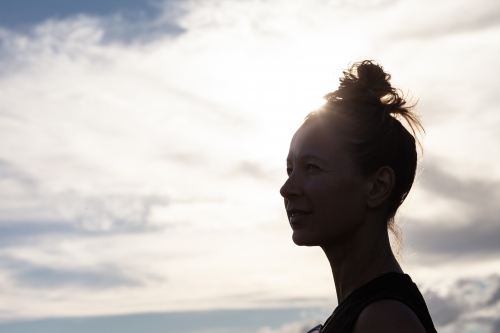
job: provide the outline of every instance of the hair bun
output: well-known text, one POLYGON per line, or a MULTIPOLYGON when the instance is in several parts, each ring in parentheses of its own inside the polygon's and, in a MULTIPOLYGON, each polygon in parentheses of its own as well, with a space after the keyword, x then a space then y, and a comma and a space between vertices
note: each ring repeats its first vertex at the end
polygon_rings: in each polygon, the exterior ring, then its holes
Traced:
POLYGON ((382 66, 371 60, 364 60, 364 61, 353 63, 347 70, 343 72, 344 76, 339 79, 340 83, 339 88, 335 91, 324 96, 328 102, 353 104, 358 105, 353 108, 348 106, 347 109, 354 109, 359 111, 358 116, 360 117, 374 115, 380 116, 385 119, 397 118, 399 121, 404 119, 409 126, 418 144, 421 148, 421 144, 416 132, 420 133, 425 132, 417 114, 413 110, 417 103, 408 105, 403 94, 399 89, 393 88, 390 83, 391 75, 385 72, 382 66), (368 110, 363 106, 368 106, 373 112, 365 112, 368 110))
POLYGON ((364 61, 355 63, 350 66, 348 70, 343 72, 344 77, 340 78, 340 84, 338 90, 328 94, 324 97, 330 101, 341 101, 363 103, 373 105, 383 106, 391 113, 399 113, 398 110, 406 103, 398 90, 394 89, 390 83, 391 75, 385 72, 382 66, 371 60, 364 61))

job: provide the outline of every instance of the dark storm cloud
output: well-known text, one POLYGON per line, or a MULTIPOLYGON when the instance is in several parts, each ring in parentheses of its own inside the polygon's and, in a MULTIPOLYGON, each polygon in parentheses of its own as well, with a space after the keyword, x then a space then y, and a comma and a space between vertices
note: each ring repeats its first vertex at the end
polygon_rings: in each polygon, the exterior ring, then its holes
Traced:
POLYGON ((500 254, 500 208, 498 204, 500 197, 500 182, 495 181, 459 179, 444 171, 436 165, 425 166, 420 184, 424 189, 440 196, 459 202, 463 209, 463 215, 467 220, 467 224, 459 224, 453 227, 453 221, 446 220, 447 210, 443 211, 442 216, 436 217, 432 223, 413 223, 404 225, 405 237, 413 250, 422 253, 444 255, 448 260, 450 256, 473 256, 478 254, 489 255, 500 254))
POLYGON ((123 286, 139 286, 140 282, 136 279, 129 276, 116 267, 110 266, 98 266, 91 269, 73 269, 49 267, 30 263, 10 258, 0 260, 0 264, 3 268, 18 285, 31 288, 59 288, 69 286, 76 286, 94 289, 105 289, 123 286))

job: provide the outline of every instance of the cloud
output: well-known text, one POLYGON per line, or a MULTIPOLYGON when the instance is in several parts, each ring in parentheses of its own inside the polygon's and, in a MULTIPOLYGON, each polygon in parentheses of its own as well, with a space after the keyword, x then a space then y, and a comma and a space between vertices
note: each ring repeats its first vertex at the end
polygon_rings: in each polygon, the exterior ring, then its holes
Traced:
POLYGON ((438 195, 456 200, 462 204, 476 209, 472 215, 476 216, 482 211, 489 215, 491 210, 497 207, 498 198, 500 195, 500 181, 485 179, 469 179, 457 177, 450 173, 443 170, 444 167, 451 167, 443 162, 439 165, 434 164, 424 165, 421 184, 424 188, 438 195))
POLYGON ((459 305, 452 299, 440 297, 436 292, 431 291, 427 291, 424 295, 425 300, 434 322, 435 326, 442 326, 456 321, 463 312, 459 305))
POLYGON ((1 245, 14 245, 18 242, 28 240, 33 241, 38 237, 49 237, 64 234, 76 236, 85 236, 124 233, 139 233, 157 230, 157 226, 152 226, 147 222, 154 207, 167 205, 168 201, 165 197, 155 196, 136 197, 126 195, 106 196, 108 197, 83 196, 72 193, 64 193, 44 196, 39 193, 34 193, 24 205, 14 203, 15 198, 4 196, 3 210, 4 215, 0 220, 0 229, 4 232, 0 237, 3 241, 1 245), (21 213, 18 212, 19 206, 24 206, 25 210, 21 213))
POLYGON ((52 241, 66 239, 86 237, 99 237, 128 234, 138 235, 145 233, 153 233, 168 227, 164 222, 163 226, 144 224, 127 224, 122 221, 107 220, 105 222, 114 221, 113 225, 106 224, 96 225, 96 220, 101 221, 102 217, 94 217, 91 225, 83 223, 79 225, 73 222, 61 221, 57 222, 47 221, 39 221, 35 222, 23 221, 16 221, 12 222, 4 221, 0 221, 0 247, 17 247, 30 244, 32 246, 42 243, 48 240, 52 241))
POLYGON ((274 169, 270 170, 265 170, 260 163, 247 161, 243 161, 237 165, 234 170, 231 174, 235 176, 243 176, 250 177, 254 179, 266 182, 270 182, 273 184, 280 185, 279 182, 280 178, 282 178, 285 173, 284 168, 281 170, 274 169))
POLYGON ((427 39, 445 37, 443 36, 464 33, 470 33, 478 30, 491 28, 499 25, 500 11, 500 6, 494 2, 483 0, 476 6, 472 6, 466 1, 457 1, 452 7, 448 2, 434 3, 433 9, 429 10, 424 6, 415 6, 408 17, 408 23, 397 30, 394 30, 394 34, 398 39, 419 38, 427 39), (464 15, 465 11, 468 14, 464 15))
MULTIPOLYGON (((4 160, 0 160, 0 192, 2 217, 0 219, 0 247, 13 247, 29 244, 35 245, 50 239, 65 237, 89 237, 122 234, 135 234, 158 231, 159 226, 150 224, 148 220, 154 208, 168 205, 168 198, 156 195, 148 195, 118 194, 105 196, 99 195, 85 195, 71 190, 55 193, 43 187, 44 180, 33 177, 20 168, 4 160)), ((163 223, 162 228, 166 227, 168 223, 163 223)))
POLYGON ((31 187, 35 185, 35 180, 21 170, 10 163, 4 160, 0 160, 0 181, 7 180, 12 180, 17 183, 24 187, 31 187))
POLYGON ((83 269, 77 269, 57 268, 38 265, 10 259, 7 264, 2 266, 7 268, 11 278, 16 284, 22 287, 37 289, 59 289, 69 287, 81 287, 85 289, 105 289, 121 287, 137 287, 141 285, 140 281, 122 272, 119 268, 111 266, 96 266, 83 269))
POLYGON ((493 180, 460 178, 442 170, 442 166, 435 164, 426 164, 418 186, 437 197, 446 198, 450 203, 446 209, 454 210, 456 206, 460 207, 461 221, 447 221, 447 215, 433 217, 432 222, 408 224, 404 226, 406 237, 412 249, 418 252, 440 256, 442 260, 449 260, 450 257, 468 259, 474 258, 478 255, 487 255, 492 256, 500 254, 500 224, 498 218, 500 211, 498 204, 500 197, 500 182, 493 180))
POLYGON ((427 289, 423 294, 436 327, 457 332, 466 332, 473 326, 483 326, 487 329, 494 329, 497 321, 496 310, 499 305, 499 299, 495 296, 500 290, 500 275, 493 275, 488 277, 464 278, 455 280, 445 288, 440 290, 434 289, 427 289))
POLYGON ((18 246, 26 242, 32 242, 36 239, 48 235, 52 237, 55 235, 67 235, 76 234, 77 230, 74 226, 64 223, 58 223, 52 222, 52 223, 18 222, 0 222, 0 247, 11 246, 18 246))
POLYGON ((405 226, 405 235, 412 249, 416 251, 438 256, 443 255, 447 255, 441 260, 449 260, 451 256, 456 259, 460 258, 470 260, 480 255, 496 256, 500 251, 500 245, 497 243, 500 236, 500 227, 497 225, 498 221, 493 217, 488 220, 479 220, 471 221, 471 225, 459 227, 454 227, 446 226, 447 221, 434 220, 432 225, 411 225, 405 226))
POLYGON ((494 324, 491 332, 494 333, 500 333, 500 319, 499 319, 497 320, 496 320, 494 324))

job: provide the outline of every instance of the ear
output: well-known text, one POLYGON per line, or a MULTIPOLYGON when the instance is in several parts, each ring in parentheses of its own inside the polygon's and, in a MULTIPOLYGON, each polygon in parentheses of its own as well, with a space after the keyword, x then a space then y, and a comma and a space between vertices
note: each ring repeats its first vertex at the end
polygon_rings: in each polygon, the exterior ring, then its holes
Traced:
POLYGON ((370 185, 368 193, 367 202, 369 208, 377 208, 381 206, 388 199, 392 192, 395 182, 395 175, 393 169, 387 166, 384 166, 379 169, 370 176, 370 185))

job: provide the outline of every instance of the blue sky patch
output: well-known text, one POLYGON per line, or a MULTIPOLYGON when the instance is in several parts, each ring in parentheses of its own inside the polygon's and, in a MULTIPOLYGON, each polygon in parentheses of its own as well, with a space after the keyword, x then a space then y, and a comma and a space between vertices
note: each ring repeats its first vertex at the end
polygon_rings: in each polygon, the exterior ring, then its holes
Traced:
MULTIPOLYGON (((162 21, 159 25, 157 19, 162 10, 159 5, 160 1, 148 0, 125 0, 121 1, 115 0, 100 1, 96 0, 80 1, 50 0, 43 1, 17 0, 0 1, 0 27, 23 32, 29 31, 34 26, 50 19, 63 20, 80 15, 95 16, 106 19, 106 35, 103 40, 119 40, 126 41, 137 40, 140 35, 142 41, 145 35, 152 35, 156 36, 160 33, 178 34, 184 31, 173 22, 162 21)), ((165 3, 172 6, 174 12, 174 6, 179 0, 169 0, 165 3)))

